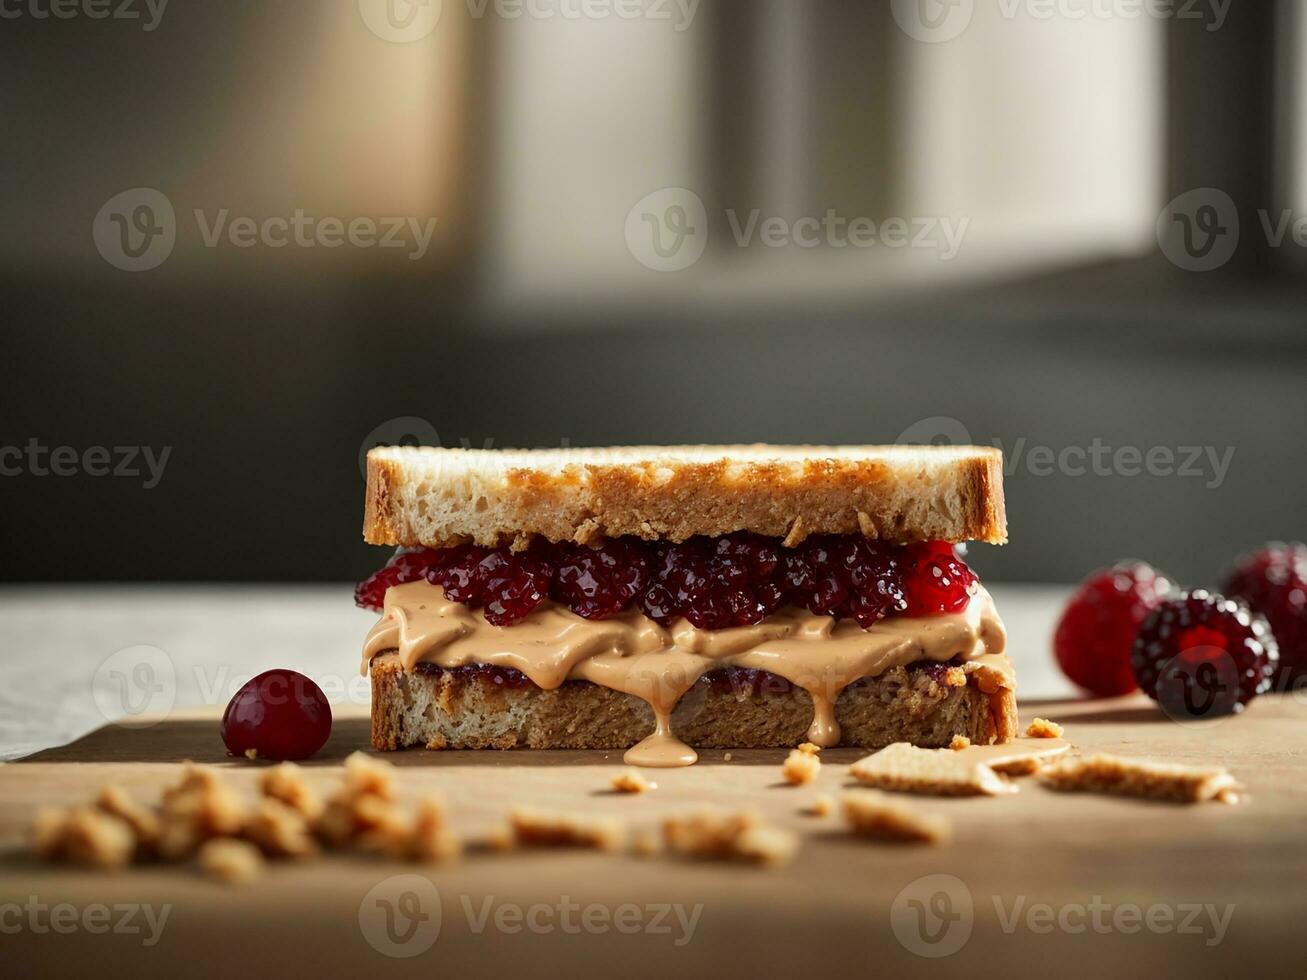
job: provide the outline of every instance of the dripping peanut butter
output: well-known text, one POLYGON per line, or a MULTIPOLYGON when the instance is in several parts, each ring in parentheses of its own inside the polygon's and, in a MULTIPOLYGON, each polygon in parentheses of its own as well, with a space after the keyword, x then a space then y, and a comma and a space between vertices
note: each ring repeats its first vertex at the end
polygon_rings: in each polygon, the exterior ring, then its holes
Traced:
POLYGON ((448 669, 477 664, 516 669, 542 689, 555 689, 568 680, 584 680, 642 699, 654 709, 655 731, 625 754, 628 764, 661 767, 691 765, 698 756, 671 732, 670 717, 680 698, 708 671, 725 666, 768 671, 809 692, 815 713, 807 737, 823 747, 838 744, 841 735, 834 708, 841 691, 855 681, 916 662, 960 659, 986 694, 1012 687, 1010 663, 1004 655, 1006 634, 988 593, 979 587, 962 613, 921 618, 891 616, 866 631, 855 623, 795 609, 782 609, 756 625, 701 631, 683 620, 665 628, 633 608, 607 620, 587 620, 562 607, 545 604, 511 627, 493 627, 482 615, 446 597, 440 587, 421 580, 388 589, 382 618, 371 630, 364 645, 362 670, 379 654, 395 651, 407 671, 423 661, 448 669))

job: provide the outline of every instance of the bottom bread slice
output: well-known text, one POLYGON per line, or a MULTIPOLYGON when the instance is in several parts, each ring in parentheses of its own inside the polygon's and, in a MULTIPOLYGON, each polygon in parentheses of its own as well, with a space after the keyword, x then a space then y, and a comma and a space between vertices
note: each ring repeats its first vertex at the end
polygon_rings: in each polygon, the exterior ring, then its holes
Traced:
MULTIPOLYGON (((555 690, 540 689, 518 672, 479 666, 445 669, 424 664, 409 673, 392 651, 372 659, 372 746, 383 751, 418 746, 434 749, 626 749, 654 730, 652 707, 635 697, 585 681, 568 681, 555 690)), ((1018 730, 1015 696, 1006 687, 989 694, 977 687, 976 676, 951 665, 926 663, 896 668, 848 686, 834 705, 844 745, 876 749, 902 740, 924 747, 945 747, 959 734, 978 744, 1009 741, 1018 730)), ((696 748, 759 748, 795 746, 804 740, 814 713, 809 693, 770 673, 732 668, 704 675, 681 700, 671 718, 673 733, 696 748)))

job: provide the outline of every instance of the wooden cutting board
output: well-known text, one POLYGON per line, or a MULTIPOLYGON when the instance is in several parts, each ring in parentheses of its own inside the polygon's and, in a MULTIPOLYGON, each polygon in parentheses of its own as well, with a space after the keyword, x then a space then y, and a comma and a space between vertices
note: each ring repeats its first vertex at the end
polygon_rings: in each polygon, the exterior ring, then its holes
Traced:
MULTIPOLYGON (((950 800, 903 797, 914 808, 952 819, 954 840, 934 849, 873 844, 847 837, 838 814, 820 819, 801 812, 818 793, 842 793, 858 750, 829 750, 816 787, 793 788, 778 780, 783 751, 711 751, 692 769, 650 772, 658 788, 636 797, 609 792, 619 752, 413 752, 394 755, 408 797, 437 789, 449 800, 459 829, 472 837, 499 825, 512 804, 619 814, 635 829, 654 828, 661 815, 702 805, 749 806, 803 836, 794 864, 775 870, 575 851, 473 852, 453 866, 425 867, 341 857, 274 867, 257 884, 235 888, 210 882, 191 867, 148 867, 111 875, 37 864, 26 851, 25 832, 38 805, 82 802, 110 780, 153 802, 185 758, 216 764, 252 795, 259 765, 225 758, 214 715, 179 715, 146 729, 105 728, 75 743, 0 767, 0 945, 6 975, 301 976, 372 972, 429 977, 493 976, 857 975, 932 972, 971 977, 1048 971, 1060 975, 1161 974, 1218 976, 1286 970, 1294 965, 1307 877, 1307 704, 1283 696, 1263 698, 1242 715, 1203 729, 1175 724, 1144 699, 1023 705, 1023 718, 1043 715, 1064 722, 1075 749, 1228 766, 1250 791, 1246 804, 1188 806, 1049 792, 1027 778, 1012 797, 950 800)), ((329 788, 345 755, 367 744, 367 720, 356 714, 338 718, 330 743, 307 767, 311 782, 329 788)))

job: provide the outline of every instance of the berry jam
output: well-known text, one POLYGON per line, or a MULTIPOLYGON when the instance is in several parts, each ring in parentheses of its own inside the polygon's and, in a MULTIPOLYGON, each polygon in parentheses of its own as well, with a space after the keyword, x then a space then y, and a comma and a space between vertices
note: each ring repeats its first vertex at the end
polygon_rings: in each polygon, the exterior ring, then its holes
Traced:
POLYGON ((647 542, 632 538, 609 539, 596 547, 538 541, 522 552, 468 545, 446 549, 400 549, 386 566, 355 588, 357 605, 380 611, 388 587, 423 579, 441 587, 448 598, 484 612, 488 623, 511 626, 549 599, 588 619, 603 620, 634 606, 665 627, 682 618, 703 630, 755 624, 785 604, 857 622, 865 629, 892 615, 928 616, 962 612, 978 585, 975 575, 947 542, 932 542, 900 546, 870 541, 858 536, 816 536, 789 550, 770 538, 739 532, 716 538, 696 537, 681 543, 647 542))

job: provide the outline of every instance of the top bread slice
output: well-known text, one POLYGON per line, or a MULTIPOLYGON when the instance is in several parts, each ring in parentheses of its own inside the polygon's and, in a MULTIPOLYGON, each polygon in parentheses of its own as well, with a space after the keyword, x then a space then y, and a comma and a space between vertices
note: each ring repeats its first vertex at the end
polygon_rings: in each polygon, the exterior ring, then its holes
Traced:
POLYGON ((1006 542, 1001 451, 977 446, 884 446, 838 447, 752 445, 536 450, 486 450, 380 446, 368 453, 364 539, 374 544, 441 548, 463 543, 524 546, 534 537, 583 543, 625 535, 678 542, 696 535, 714 536, 740 530, 783 539, 791 547, 812 534, 858 534, 895 543, 924 540, 1006 542))

